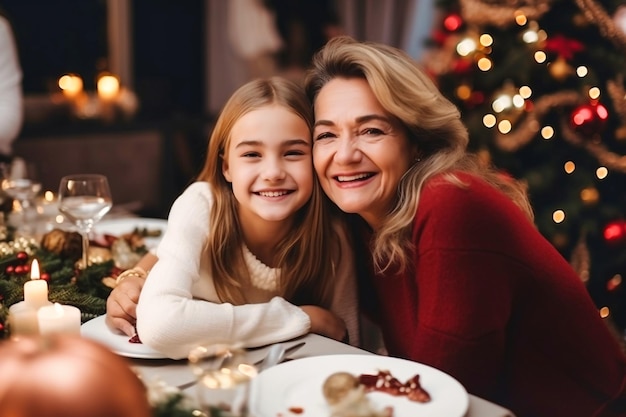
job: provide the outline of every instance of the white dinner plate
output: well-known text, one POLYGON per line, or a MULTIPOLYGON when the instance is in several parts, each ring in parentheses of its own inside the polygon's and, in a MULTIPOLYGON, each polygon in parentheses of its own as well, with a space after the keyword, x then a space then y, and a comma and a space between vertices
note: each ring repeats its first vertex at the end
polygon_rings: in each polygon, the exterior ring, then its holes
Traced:
POLYGON ((330 415, 330 409, 322 393, 322 386, 327 377, 336 372, 345 371, 355 375, 364 374, 377 374, 379 370, 388 370, 403 383, 418 373, 422 387, 431 395, 431 401, 427 403, 417 403, 407 399, 380 392, 371 392, 366 395, 375 407, 382 410, 385 406, 393 406, 393 417, 463 417, 468 410, 469 398, 466 390, 456 379, 438 369, 419 363, 391 357, 362 354, 337 354, 298 359, 282 363, 261 373, 252 381, 250 395, 250 407, 253 415, 261 417, 322 417, 330 415))
POLYGON ((107 220, 103 220, 95 224, 93 230, 97 234, 107 234, 115 236, 119 236, 131 232, 136 228, 140 229, 145 228, 152 232, 158 230, 162 233, 157 237, 147 237, 143 239, 148 250, 156 248, 167 228, 167 220, 152 218, 138 218, 124 218, 107 220))
POLYGON ((131 343, 127 335, 119 333, 115 333, 109 329, 105 322, 105 315, 102 315, 88 321, 81 325, 81 337, 88 338, 97 341, 107 346, 114 352, 119 355, 131 358, 152 359, 161 359, 168 358, 163 354, 154 350, 143 344, 139 343, 131 343))

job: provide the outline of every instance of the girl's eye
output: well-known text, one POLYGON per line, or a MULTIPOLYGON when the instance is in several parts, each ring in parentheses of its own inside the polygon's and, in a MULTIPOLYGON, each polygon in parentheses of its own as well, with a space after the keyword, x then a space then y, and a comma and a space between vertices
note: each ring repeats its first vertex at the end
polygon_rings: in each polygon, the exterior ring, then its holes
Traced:
POLYGON ((247 152, 241 155, 243 156, 241 157, 248 158, 260 157, 260 154, 257 152, 247 152))
POLYGON ((285 153, 286 156, 301 156, 306 154, 306 153, 300 150, 290 150, 285 153))

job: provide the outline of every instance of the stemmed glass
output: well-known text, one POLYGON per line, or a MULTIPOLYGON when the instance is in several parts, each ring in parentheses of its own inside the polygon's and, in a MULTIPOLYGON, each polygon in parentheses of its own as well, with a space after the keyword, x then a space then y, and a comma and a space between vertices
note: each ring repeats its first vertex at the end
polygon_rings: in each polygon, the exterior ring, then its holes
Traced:
POLYGON ((201 412, 200 416, 205 417, 225 416, 230 417, 248 417, 249 383, 257 374, 257 370, 254 366, 247 363, 245 359, 245 350, 238 344, 199 344, 190 350, 188 357, 188 362, 198 382, 197 387, 198 405, 201 412))
POLYGON ((88 264, 89 236, 94 224, 100 220, 112 207, 112 198, 107 178, 103 175, 95 174, 78 174, 63 177, 60 182, 58 197, 59 205, 59 211, 62 213, 80 229, 83 241, 82 262, 83 268, 87 268, 88 264))
POLYGON ((2 190, 5 195, 19 202, 19 212, 13 213, 20 216, 15 217, 13 221, 16 225, 16 234, 32 235, 33 229, 32 225, 33 221, 34 207, 33 200, 41 190, 42 186, 40 182, 36 181, 33 167, 28 164, 21 158, 16 158, 8 169, 6 177, 2 179, 2 190))

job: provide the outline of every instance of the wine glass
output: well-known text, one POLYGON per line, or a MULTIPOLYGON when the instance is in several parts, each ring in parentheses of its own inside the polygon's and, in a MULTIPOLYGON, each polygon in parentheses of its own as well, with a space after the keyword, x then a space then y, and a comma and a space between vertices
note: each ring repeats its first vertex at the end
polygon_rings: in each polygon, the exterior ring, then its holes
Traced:
POLYGON ((32 224, 34 223, 33 215, 35 212, 33 200, 39 193, 42 188, 41 183, 35 180, 35 174, 32 165, 26 163, 22 158, 16 157, 8 169, 8 173, 2 180, 2 190, 5 195, 19 203, 19 206, 13 214, 11 222, 16 226, 16 234, 30 236, 33 232, 32 224))
POLYGON ((198 345, 192 348, 188 356, 188 362, 197 380, 197 396, 202 417, 226 416, 231 417, 248 417, 249 386, 250 380, 258 374, 255 366, 247 363, 245 359, 245 350, 238 344, 228 344, 210 343, 198 345))
POLYGON ((60 182, 58 197, 59 205, 59 211, 62 213, 80 229, 82 236, 83 243, 82 260, 82 267, 87 269, 88 265, 89 235, 95 223, 99 221, 112 207, 112 198, 107 178, 103 175, 95 174, 78 174, 63 177, 60 182))

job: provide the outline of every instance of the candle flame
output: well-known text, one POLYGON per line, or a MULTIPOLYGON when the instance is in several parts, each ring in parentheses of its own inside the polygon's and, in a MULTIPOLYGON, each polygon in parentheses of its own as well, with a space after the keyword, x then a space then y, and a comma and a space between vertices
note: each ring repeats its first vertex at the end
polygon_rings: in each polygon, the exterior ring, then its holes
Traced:
POLYGON ((40 272, 39 265, 37 259, 33 259, 32 263, 31 264, 31 280, 40 279, 40 272))
POLYGON ((62 305, 56 302, 54 304, 54 308, 55 312, 58 316, 62 316, 64 313, 64 311, 62 305))

